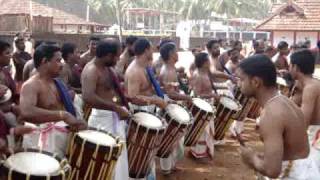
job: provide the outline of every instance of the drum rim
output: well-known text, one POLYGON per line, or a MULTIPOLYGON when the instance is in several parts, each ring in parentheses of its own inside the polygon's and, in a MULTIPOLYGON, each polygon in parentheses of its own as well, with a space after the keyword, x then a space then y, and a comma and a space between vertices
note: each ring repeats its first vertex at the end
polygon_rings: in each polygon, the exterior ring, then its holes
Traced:
MULTIPOLYGON (((23 148, 23 149, 16 152, 10 155, 11 156, 18 153, 25 152, 30 152, 39 153, 50 156, 51 157, 58 161, 59 165, 60 165, 60 169, 53 173, 47 175, 50 177, 59 177, 64 175, 62 174, 65 174, 65 177, 68 177, 68 173, 70 173, 71 169, 71 167, 66 157, 62 157, 55 153, 50 152, 32 148, 23 148), (67 163, 63 166, 61 166, 61 162, 65 162, 67 163), (63 171, 64 173, 62 173, 63 171)), ((1 169, 6 173, 8 173, 10 170, 11 169, 6 162, 6 160, 4 160, 0 165, 1 169)), ((22 176, 27 176, 28 174, 15 170, 17 169, 12 169, 13 174, 15 173, 22 176)), ((30 178, 35 177, 46 177, 46 175, 37 175, 29 174, 30 176, 30 178)))
MULTIPOLYGON (((242 109, 242 105, 241 104, 238 100, 233 97, 226 95, 221 95, 221 97, 229 98, 230 99, 234 101, 235 101, 235 102, 238 106, 238 108, 236 109, 231 109, 229 110, 236 111, 240 111, 242 109)), ((220 97, 219 103, 220 104, 223 104, 221 103, 220 103, 221 99, 220 97)))
MULTIPOLYGON (((84 131, 89 130, 101 132, 106 134, 113 138, 116 142, 116 144, 111 145, 107 146, 100 144, 96 144, 90 141, 86 140, 85 142, 91 145, 94 145, 95 146, 99 145, 99 147, 104 148, 121 148, 123 142, 124 143, 123 139, 122 141, 120 137, 121 136, 116 136, 107 131, 105 131, 105 130, 94 127, 89 127, 85 130, 82 130, 84 131)), ((78 133, 81 132, 81 131, 75 133, 76 138, 75 139, 79 138, 81 141, 82 144, 84 140, 82 137, 80 137, 78 133)))
POLYGON ((143 110, 137 110, 139 111, 134 111, 136 112, 132 115, 131 115, 129 119, 134 121, 135 123, 141 127, 146 128, 150 130, 158 131, 165 130, 167 128, 167 124, 160 115, 156 114, 158 113, 153 114, 147 111, 143 110), (157 117, 161 122, 163 125, 160 127, 153 128, 149 127, 142 126, 141 124, 137 122, 135 118, 133 118, 134 116, 134 114, 139 113, 141 112, 146 113, 157 117))
MULTIPOLYGON (((189 115, 190 119, 188 122, 181 122, 183 123, 179 122, 179 123, 183 125, 188 125, 193 124, 194 120, 194 118, 190 111, 191 110, 189 110, 184 106, 178 103, 174 102, 175 103, 171 103, 169 104, 174 104, 179 106, 185 110, 189 115)), ((167 108, 169 107, 167 107, 163 110, 167 111, 167 108)), ((174 121, 176 120, 174 119, 173 119, 174 121)), ((177 120, 176 122, 178 122, 177 120)))

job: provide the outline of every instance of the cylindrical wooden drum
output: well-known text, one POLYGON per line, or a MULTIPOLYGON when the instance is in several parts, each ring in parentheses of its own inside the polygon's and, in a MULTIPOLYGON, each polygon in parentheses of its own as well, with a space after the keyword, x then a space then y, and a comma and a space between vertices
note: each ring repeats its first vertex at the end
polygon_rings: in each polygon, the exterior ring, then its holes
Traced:
POLYGON ((256 119, 258 116, 259 118, 260 112, 260 108, 261 108, 257 100, 253 98, 250 98, 251 107, 248 115, 249 118, 256 119))
POLYGON ((198 98, 193 98, 192 103, 188 107, 189 110, 193 116, 195 120, 193 124, 189 127, 186 135, 184 144, 187 146, 191 146, 195 145, 208 124, 209 121, 214 119, 215 115, 216 112, 214 107, 208 102, 202 99, 198 98))
POLYGON ((191 115, 185 108, 180 105, 176 104, 169 104, 166 108, 162 113, 161 115, 166 121, 168 125, 163 136, 162 140, 160 144, 160 147, 157 153, 157 156, 162 158, 166 158, 169 156, 173 149, 175 144, 184 136, 186 132, 188 127, 192 124, 193 120, 191 115))
POLYGON ((72 172, 70 176, 70 180, 77 180, 98 179, 111 180, 116 162, 121 153, 122 148, 123 144, 117 136, 117 138, 106 132, 92 128, 90 130, 86 130, 75 133, 71 139, 68 154, 69 161, 72 168, 72 172))
POLYGON ((247 116, 251 108, 252 103, 250 103, 250 98, 244 95, 241 91, 239 87, 236 87, 234 93, 234 98, 241 104, 242 108, 242 109, 238 111, 238 112, 234 114, 233 118, 234 120, 243 121, 247 116))
POLYGON ((166 126, 161 120, 160 118, 150 113, 144 112, 137 112, 130 118, 129 122, 127 140, 128 151, 129 171, 129 176, 132 178, 143 178, 147 176, 150 171, 151 164, 155 157, 161 141, 165 130, 166 126))
POLYGON ((71 168, 68 163, 67 159, 63 158, 64 159, 60 158, 53 154, 48 152, 32 149, 26 149, 25 151, 16 153, 12 155, 3 162, 1 166, 1 179, 18 180, 64 180, 68 179, 68 174, 69 176, 71 168))
POLYGON ((225 133, 229 128, 233 121, 233 119, 232 117, 242 108, 239 102, 230 97, 226 96, 221 96, 219 103, 217 106, 217 112, 216 117, 214 121, 215 125, 215 137, 214 135, 215 140, 222 140, 224 137, 225 133))

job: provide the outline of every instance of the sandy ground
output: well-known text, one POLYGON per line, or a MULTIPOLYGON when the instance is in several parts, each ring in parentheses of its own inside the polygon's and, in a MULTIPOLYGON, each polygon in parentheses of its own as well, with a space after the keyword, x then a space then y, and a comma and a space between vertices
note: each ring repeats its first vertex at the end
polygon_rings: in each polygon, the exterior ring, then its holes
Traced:
MULTIPOLYGON (((181 170, 169 176, 165 176, 161 174, 159 167, 159 162, 157 165, 157 180, 255 180, 254 172, 246 167, 241 161, 238 151, 239 143, 228 135, 226 139, 226 145, 215 146, 215 152, 213 160, 204 162, 200 162, 194 159, 188 155, 188 148, 185 149, 185 158, 177 164, 181 170)), ((251 147, 261 149, 262 145, 256 132, 255 127, 255 123, 250 120, 246 120, 245 126, 244 137, 249 141, 245 144, 251 147)))

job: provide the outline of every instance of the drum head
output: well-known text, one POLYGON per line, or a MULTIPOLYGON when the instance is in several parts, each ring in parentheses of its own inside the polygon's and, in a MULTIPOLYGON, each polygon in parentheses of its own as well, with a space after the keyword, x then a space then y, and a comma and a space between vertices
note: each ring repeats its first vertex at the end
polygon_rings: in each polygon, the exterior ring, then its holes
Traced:
POLYGON ((138 112, 133 115, 133 119, 139 124, 143 126, 148 128, 152 128, 157 129, 155 128, 160 128, 164 125, 163 124, 159 118, 149 113, 142 112, 138 112))
POLYGON ((224 105, 226 107, 231 110, 235 110, 236 111, 240 110, 241 107, 240 106, 235 100, 231 98, 226 96, 222 96, 220 99, 220 103, 224 105))
POLYGON ((193 98, 192 100, 194 105, 203 110, 207 112, 213 112, 213 109, 211 105, 206 101, 202 99, 198 98, 193 98))
POLYGON ((98 144, 104 146, 113 146, 117 144, 115 139, 111 136, 103 132, 101 132, 93 130, 85 130, 77 133, 78 136, 83 139, 94 144, 98 144))
POLYGON ((170 117, 179 122, 184 123, 189 123, 191 120, 190 114, 182 107, 180 105, 176 104, 169 104, 166 109, 166 110, 170 117))
POLYGON ((60 169, 60 165, 58 161, 54 158, 48 155, 40 153, 34 152, 21 152, 11 155, 5 162, 5 164, 9 167, 18 172, 26 174, 36 175, 40 176, 44 176, 58 172, 60 169))
POLYGON ((282 77, 277 77, 277 83, 278 85, 287 87, 288 86, 285 79, 281 78, 282 77))

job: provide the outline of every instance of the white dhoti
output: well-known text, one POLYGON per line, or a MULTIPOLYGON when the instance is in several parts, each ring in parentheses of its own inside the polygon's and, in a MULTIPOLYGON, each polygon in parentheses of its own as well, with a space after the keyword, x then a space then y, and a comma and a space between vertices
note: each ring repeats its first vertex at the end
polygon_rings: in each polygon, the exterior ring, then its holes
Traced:
POLYGON ((167 171, 169 174, 171 170, 174 169, 176 164, 178 160, 181 160, 184 156, 184 137, 182 137, 176 144, 175 148, 173 150, 169 156, 170 157, 164 158, 160 158, 160 164, 161 170, 166 171, 167 171))
POLYGON ((29 124, 32 126, 37 129, 33 132, 34 133, 24 135, 23 138, 23 147, 26 148, 40 149, 46 151, 57 154, 61 157, 65 157, 66 152, 67 148, 68 138, 69 134, 67 129, 65 128, 66 124, 62 121, 59 122, 55 123, 47 123, 41 124, 37 126, 38 125, 29 124))
POLYGON ((84 118, 83 114, 84 116, 83 108, 84 104, 82 99, 82 95, 80 94, 76 94, 73 102, 77 117, 81 118, 82 119, 84 118))
MULTIPOLYGON (((148 112, 154 114, 156 110, 156 106, 154 105, 144 106, 140 106, 133 104, 129 103, 130 109, 130 110, 134 112, 137 111, 143 111, 148 112)), ((145 179, 150 180, 156 180, 156 167, 155 162, 154 160, 151 164, 151 170, 147 177, 146 178, 142 178, 141 180, 145 179)), ((132 179, 134 178, 129 178, 132 179)))
MULTIPOLYGON (((310 125, 308 129, 308 137, 310 148, 310 155, 309 155, 311 159, 315 162, 317 166, 319 171, 320 171, 320 125, 310 125)), ((319 178, 320 180, 320 177, 319 178)))
POLYGON ((191 147, 191 154, 196 158, 206 158, 208 157, 213 158, 214 154, 214 142, 214 121, 210 119, 209 123, 200 137, 196 145, 191 147))
MULTIPOLYGON (((120 121, 119 118, 118 114, 114 112, 106 110, 92 109, 91 115, 90 116, 88 120, 88 124, 90 127, 94 127, 108 132, 112 134, 113 135, 118 136, 120 137, 122 141, 126 142, 126 122, 124 121, 120 121)), ((126 143, 125 143, 122 151, 120 156, 117 161, 115 168, 114 175, 114 180, 128 180, 129 178, 128 163, 128 157, 127 152, 126 143)))
MULTIPOLYGON (((316 166, 315 162, 309 157, 308 158, 291 161, 283 161, 281 174, 278 179, 281 180, 319 180, 320 178, 320 174, 318 169, 316 166)), ((257 180, 273 180, 273 179, 266 177, 261 176, 257 178, 259 179, 257 180)))

